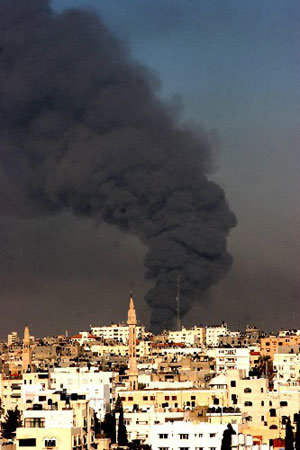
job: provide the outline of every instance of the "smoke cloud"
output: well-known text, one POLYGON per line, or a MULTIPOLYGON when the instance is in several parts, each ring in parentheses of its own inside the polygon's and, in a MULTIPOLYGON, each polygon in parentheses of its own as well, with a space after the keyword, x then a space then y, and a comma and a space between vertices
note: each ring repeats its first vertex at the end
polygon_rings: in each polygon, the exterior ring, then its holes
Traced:
POLYGON ((47 0, 0 0, 0 211, 1 215, 33 216, 59 213, 65 210, 111 224, 137 236, 149 248, 144 262, 146 270, 145 276, 153 281, 154 286, 144 297, 152 309, 151 323, 153 331, 172 326, 176 310, 176 280, 179 274, 181 282, 181 316, 187 312, 194 301, 200 301, 204 291, 226 273, 232 264, 232 259, 226 249, 226 237, 237 221, 229 208, 223 190, 207 178, 211 165, 211 149, 208 137, 178 125, 175 113, 157 98, 158 81, 146 68, 132 61, 124 44, 115 39, 96 14, 90 11, 74 9, 58 14, 52 10, 47 0))

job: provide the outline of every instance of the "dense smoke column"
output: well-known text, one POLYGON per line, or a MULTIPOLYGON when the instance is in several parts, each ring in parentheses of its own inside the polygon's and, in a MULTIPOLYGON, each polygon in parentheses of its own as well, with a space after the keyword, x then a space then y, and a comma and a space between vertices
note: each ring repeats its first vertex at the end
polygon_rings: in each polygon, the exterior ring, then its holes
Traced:
POLYGON ((179 273, 181 280, 181 311, 183 316, 189 309, 193 301, 200 300, 203 292, 228 271, 232 261, 226 250, 226 237, 235 223, 235 217, 229 209, 222 189, 206 177, 210 167, 210 148, 207 139, 177 125, 174 115, 155 95, 157 80, 143 67, 131 61, 126 48, 114 38, 94 13, 75 9, 58 14, 52 11, 47 0, 0 0, 0 162, 1 214, 33 215, 53 213, 68 209, 76 214, 88 216, 97 221, 105 221, 138 236, 149 250, 145 258, 146 277, 153 279, 154 287, 146 294, 146 300, 152 309, 151 325, 154 331, 172 326, 175 313, 176 279, 179 273))

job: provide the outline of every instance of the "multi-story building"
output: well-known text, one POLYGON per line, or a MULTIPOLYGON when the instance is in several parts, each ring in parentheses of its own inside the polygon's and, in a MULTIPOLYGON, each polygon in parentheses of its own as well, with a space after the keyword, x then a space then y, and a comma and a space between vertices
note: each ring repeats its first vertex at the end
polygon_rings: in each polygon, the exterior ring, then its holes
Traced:
POLYGON ((22 377, 21 375, 16 376, 0 374, 0 389, 1 405, 4 409, 5 412, 9 409, 14 409, 19 405, 21 401, 21 397, 22 377))
POLYGON ((293 382, 300 382, 300 359, 299 346, 295 346, 293 347, 279 347, 277 353, 274 353, 273 360, 273 366, 276 380, 280 382, 286 383, 293 382))
MULTIPOLYGON (((99 338, 106 340, 112 340, 120 342, 124 344, 128 344, 129 334, 129 326, 123 322, 118 324, 112 324, 109 326, 103 326, 99 327, 91 326, 90 331, 91 329, 91 334, 99 338)), ((136 325, 137 338, 139 339, 143 338, 145 334, 145 327, 140 325, 136 325)))
POLYGON ((60 448, 64 450, 71 450, 75 448, 90 448, 94 440, 94 436, 92 431, 93 419, 93 411, 89 406, 89 402, 82 400, 71 407, 60 410, 47 406, 46 408, 34 409, 26 409, 23 413, 24 426, 16 429, 16 437, 17 449, 25 447, 33 450, 47 448, 60 448))
MULTIPOLYGON (((294 414, 298 413, 300 405, 299 387, 291 386, 280 386, 275 390, 269 390, 269 380, 266 378, 242 377, 239 371, 233 370, 222 375, 222 384, 219 386, 223 391, 225 383, 228 400, 228 407, 237 408, 242 412, 244 425, 251 434, 263 436, 265 444, 269 439, 273 439, 283 436, 285 427, 286 421, 289 416, 294 420, 294 414)), ((218 388, 214 384, 214 379, 213 378, 210 383, 214 388, 218 388)), ((222 406, 220 400, 217 405, 222 406)))
POLYGON ((235 369, 240 370, 248 377, 250 366, 250 352, 249 348, 215 348, 216 371, 217 373, 235 369))
POLYGON ((19 336, 18 338, 18 333, 15 331, 14 331, 9 334, 8 333, 7 344, 9 346, 15 345, 20 343, 19 336))
POLYGON ((260 350, 262 356, 269 356, 272 360, 275 353, 277 353, 279 347, 287 347, 300 346, 300 336, 293 334, 288 335, 272 336, 261 338, 260 343, 260 350))
POLYGON ((220 336, 224 336, 227 335, 228 329, 227 324, 225 323, 220 324, 222 325, 211 326, 207 326, 205 331, 206 335, 205 339, 206 345, 206 346, 211 347, 215 347, 219 345, 219 340, 220 336))
POLYGON ((77 367, 70 367, 66 368, 54 368, 50 375, 50 387, 54 390, 60 390, 64 389, 68 394, 78 393, 85 394, 87 399, 90 401, 90 405, 95 411, 100 419, 104 418, 105 413, 109 411, 110 407, 114 400, 112 388, 112 382, 116 375, 114 372, 103 372, 94 367, 89 368, 85 367, 81 368, 77 367))
POLYGON ((186 414, 186 412, 182 410, 167 411, 161 410, 156 412, 150 411, 145 412, 139 411, 126 411, 124 414, 124 421, 126 426, 128 439, 130 441, 137 439, 146 444, 151 445, 150 436, 150 432, 154 424, 163 423, 173 421, 183 420, 186 414))
MULTIPOLYGON (((152 427, 150 435, 151 446, 153 450, 197 450, 201 449, 206 450, 213 450, 220 449, 224 431, 227 427, 227 425, 217 424, 213 424, 202 422, 198 423, 183 421, 171 421, 161 424, 157 424, 152 427)), ((233 438, 232 449, 242 449, 246 447, 241 444, 242 441, 234 440, 233 438)), ((253 444, 253 440, 249 436, 247 443, 247 449, 251 448, 253 444)), ((234 432, 238 437, 238 429, 237 425, 233 425, 234 432)))
POLYGON ((217 396, 221 405, 227 405, 227 398, 226 387, 222 389, 207 388, 207 389, 188 388, 184 385, 182 388, 152 389, 144 389, 135 391, 119 389, 118 391, 125 411, 139 410, 146 411, 154 411, 160 408, 167 409, 178 409, 192 410, 204 406, 208 407, 214 404, 214 400, 217 396))
POLYGON ((182 327, 180 331, 168 331, 168 341, 175 343, 181 343, 191 347, 200 347, 205 345, 206 337, 206 331, 205 327, 195 327, 188 329, 182 327))

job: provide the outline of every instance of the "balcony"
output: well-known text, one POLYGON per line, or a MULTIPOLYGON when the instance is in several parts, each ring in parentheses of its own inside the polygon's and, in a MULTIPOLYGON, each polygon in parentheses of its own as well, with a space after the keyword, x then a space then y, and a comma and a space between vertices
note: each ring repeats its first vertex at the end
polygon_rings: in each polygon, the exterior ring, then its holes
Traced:
POLYGON ((241 415, 241 411, 240 408, 226 407, 220 408, 222 407, 210 407, 212 408, 208 408, 206 415, 209 416, 215 416, 234 415, 241 415))

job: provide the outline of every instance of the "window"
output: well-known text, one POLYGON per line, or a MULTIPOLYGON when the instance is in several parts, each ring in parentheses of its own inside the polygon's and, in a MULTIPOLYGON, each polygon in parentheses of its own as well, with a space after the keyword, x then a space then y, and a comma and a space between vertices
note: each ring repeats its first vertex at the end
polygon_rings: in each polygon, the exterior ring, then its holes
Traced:
POLYGON ((166 395, 165 398, 166 401, 170 400, 170 396, 166 395))
POLYGON ((288 406, 288 405, 287 401, 281 401, 280 404, 281 408, 283 406, 288 406))
POLYGON ((191 400, 196 400, 196 396, 194 395, 192 395, 191 398, 191 400))
POLYGON ((182 439, 189 439, 189 434, 179 434, 179 438, 182 439))
POLYGON ((264 391, 264 388, 262 386, 261 388, 261 393, 265 392, 264 391))
POLYGON ((45 426, 45 419, 43 418, 25 418, 24 423, 24 427, 27 428, 44 428, 45 426))
POLYGON ((210 435, 210 438, 212 438, 216 437, 216 433, 210 433, 209 437, 210 435))
POLYGON ((143 401, 148 401, 148 396, 143 396, 143 401))
POLYGON ((272 401, 269 401, 269 406, 272 406, 272 401))
POLYGON ((189 450, 189 447, 179 447, 179 450, 189 450))
POLYGON ((177 400, 177 396, 172 396, 172 400, 175 401, 177 400))
POLYGON ((236 387, 236 381, 231 381, 230 385, 232 386, 230 387, 236 387))
POLYGON ((47 447, 56 447, 56 438, 46 438, 44 441, 44 446, 47 447))
POLYGON ((270 411, 270 417, 276 417, 276 409, 274 408, 272 409, 270 409, 269 413, 270 411))
POLYGON ((244 401, 244 406, 252 406, 252 402, 250 401, 246 401, 245 403, 244 401))
POLYGON ((251 388, 245 388, 244 391, 244 393, 251 393, 252 392, 251 388))
POLYGON ((159 450, 169 450, 169 448, 167 447, 159 447, 159 450))
POLYGON ((264 422, 265 420, 264 416, 261 416, 261 421, 264 422))
POLYGON ((168 438, 168 434, 159 434, 159 439, 167 439, 168 438))
POLYGON ((131 395, 129 398, 128 396, 128 401, 133 401, 133 397, 131 395))
POLYGON ((36 439, 34 438, 23 438, 25 439, 20 439, 19 442, 19 447, 35 447, 36 445, 36 439))
POLYGON ((155 401, 155 396, 150 396, 150 400, 153 401, 155 401))
POLYGON ((261 406, 264 406, 264 401, 261 401, 261 406))

